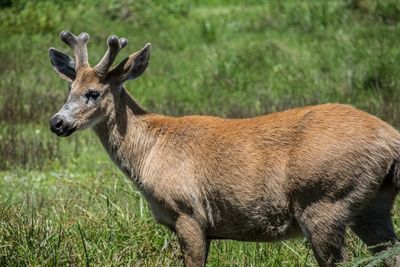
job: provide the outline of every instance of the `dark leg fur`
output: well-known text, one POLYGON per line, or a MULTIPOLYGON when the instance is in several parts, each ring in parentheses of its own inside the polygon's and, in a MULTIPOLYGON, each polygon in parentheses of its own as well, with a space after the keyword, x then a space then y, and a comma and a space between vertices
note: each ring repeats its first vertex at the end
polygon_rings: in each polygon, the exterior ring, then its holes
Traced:
POLYGON ((312 249, 319 265, 322 266, 335 266, 344 260, 346 254, 343 246, 344 242, 345 227, 331 227, 336 228, 328 231, 324 230, 324 231, 315 230, 310 234, 309 239, 310 244, 311 242, 312 249))
MULTIPOLYGON (((351 227, 353 231, 366 245, 370 247, 370 250, 374 253, 384 250, 391 246, 394 243, 399 241, 394 230, 391 215, 391 211, 396 194, 397 196, 397 191, 391 186, 386 186, 384 183, 376 198, 372 200, 370 205, 369 205, 355 218, 354 223, 351 227)), ((396 263, 395 265, 389 264, 392 266, 398 266, 396 263)))
MULTIPOLYGON (((321 266, 328 267, 335 266, 341 262, 346 258, 346 254, 344 248, 345 225, 343 224, 341 220, 338 220, 333 217, 328 218, 324 217, 321 217, 321 210, 329 208, 324 205, 324 207, 315 207, 314 205, 312 212, 305 211, 298 220, 301 227, 312 247, 316 259, 320 267, 321 266)), ((333 206, 331 210, 333 210, 333 206)))

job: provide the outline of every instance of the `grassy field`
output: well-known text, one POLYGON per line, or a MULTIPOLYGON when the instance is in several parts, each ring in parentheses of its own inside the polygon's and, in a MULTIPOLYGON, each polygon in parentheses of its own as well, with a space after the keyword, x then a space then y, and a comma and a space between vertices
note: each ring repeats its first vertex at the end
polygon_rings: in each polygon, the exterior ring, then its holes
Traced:
MULTIPOLYGON (((80 132, 64 139, 56 137, 49 132, 48 119, 62 106, 68 86, 52 71, 47 52, 50 45, 71 52, 58 38, 59 31, 66 29, 78 34, 83 31, 90 33, 89 56, 92 64, 96 64, 106 50, 106 37, 112 33, 128 38, 129 43, 117 60, 151 42, 153 46, 150 68, 139 80, 127 83, 127 88, 147 110, 171 115, 194 114, 209 114, 228 117, 247 117, 304 105, 331 102, 348 103, 378 116, 395 126, 400 128, 400 2, 395 0, 378 1, 366 0, 300 1, 178 0, 120 1, 2 0, 0 4, 0 188, 0 266, 82 266, 179 266, 181 261, 180 251, 174 236, 161 226, 155 224, 143 199, 126 178, 115 168, 92 131, 80 132)), ((212 243, 209 266, 316 266, 308 243, 301 239, 274 244, 219 241, 212 243)), ((379 266, 382 258, 371 258, 365 246, 350 232, 347 239, 349 258, 347 266, 379 266)), ((393 210, 396 230, 400 235, 400 199, 393 210)))

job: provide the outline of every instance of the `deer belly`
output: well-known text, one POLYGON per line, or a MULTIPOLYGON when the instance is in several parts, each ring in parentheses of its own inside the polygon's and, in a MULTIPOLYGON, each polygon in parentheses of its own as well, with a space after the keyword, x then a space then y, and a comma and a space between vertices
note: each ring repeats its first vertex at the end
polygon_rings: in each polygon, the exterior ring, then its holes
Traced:
POLYGON ((244 210, 242 209, 226 209, 219 213, 219 219, 211 229, 209 235, 213 238, 230 239, 244 241, 275 241, 295 237, 301 234, 300 228, 294 218, 286 207, 256 207, 249 207, 244 210))

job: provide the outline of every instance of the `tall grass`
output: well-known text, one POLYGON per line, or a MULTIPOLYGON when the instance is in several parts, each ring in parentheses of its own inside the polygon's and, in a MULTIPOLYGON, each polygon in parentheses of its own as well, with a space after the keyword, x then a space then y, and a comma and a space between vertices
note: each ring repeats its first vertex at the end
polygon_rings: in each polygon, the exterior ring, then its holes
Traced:
MULTIPOLYGON (((0 266, 35 265, 177 266, 182 260, 175 237, 162 227, 154 223, 145 202, 126 179, 115 169, 92 132, 77 133, 66 139, 57 139, 48 131, 48 120, 64 102, 67 85, 52 72, 46 49, 52 46, 71 52, 57 37, 60 31, 66 29, 76 33, 86 31, 90 33, 89 56, 92 64, 96 64, 105 51, 105 40, 111 33, 127 37, 130 43, 117 61, 150 41, 153 46, 150 67, 143 77, 125 86, 148 110, 172 115, 207 114, 230 117, 247 117, 305 105, 329 102, 347 103, 377 115, 396 127, 400 127, 400 3, 394 0, 380 1, 365 0, 305 1, 230 1, 213 0, 139 1, 128 0, 116 1, 8 0, 0 3, 0 124, 0 266)), ((212 244, 209 266, 312 266, 316 264, 308 245, 303 239, 272 244, 217 241, 212 244)), ((358 238, 349 233, 347 240, 349 251, 348 265, 377 266, 392 253, 398 253, 398 247, 373 258, 358 238)), ((400 228, 399 204, 395 204, 394 217, 397 233, 400 228)))

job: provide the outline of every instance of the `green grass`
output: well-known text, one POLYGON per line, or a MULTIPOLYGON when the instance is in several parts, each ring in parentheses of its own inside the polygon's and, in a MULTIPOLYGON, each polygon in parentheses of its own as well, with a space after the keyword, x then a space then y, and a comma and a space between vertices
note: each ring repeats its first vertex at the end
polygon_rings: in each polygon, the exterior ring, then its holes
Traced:
MULTIPOLYGON (((66 139, 57 138, 48 131, 48 120, 63 104, 67 86, 52 70, 47 53, 50 46, 71 52, 58 38, 59 31, 66 29, 78 34, 84 30, 90 34, 89 57, 92 64, 96 64, 106 50, 106 37, 112 33, 129 38, 129 43, 117 60, 139 49, 147 42, 153 43, 151 61, 147 73, 137 80, 126 84, 128 89, 147 110, 171 115, 204 114, 233 117, 246 117, 311 104, 331 102, 349 103, 384 119, 396 127, 400 127, 400 4, 397 0, 375 1, 370 0, 302 1, 246 1, 246 6, 240 0, 115 1, 8 0, 0 2, 0 133, 0 266, 96 265, 176 266, 182 261, 175 237, 153 221, 145 202, 127 179, 114 167, 93 133, 89 131, 77 133, 66 139)), ((301 239, 273 244, 217 241, 212 244, 208 266, 312 266, 316 264, 308 244, 301 239)), ((348 265, 377 266, 385 254, 371 259, 366 247, 350 232, 347 239, 349 255, 348 265)), ((400 232, 399 201, 394 208, 395 231, 400 232)))

